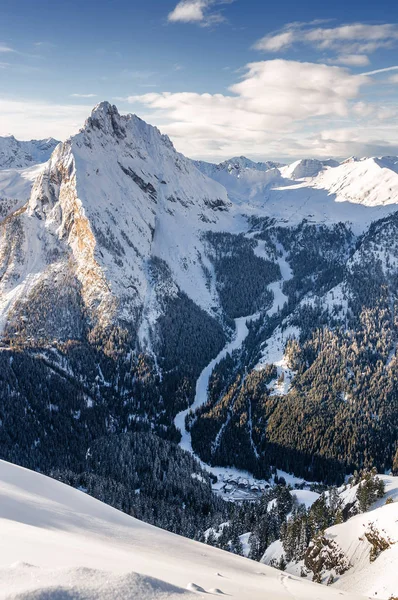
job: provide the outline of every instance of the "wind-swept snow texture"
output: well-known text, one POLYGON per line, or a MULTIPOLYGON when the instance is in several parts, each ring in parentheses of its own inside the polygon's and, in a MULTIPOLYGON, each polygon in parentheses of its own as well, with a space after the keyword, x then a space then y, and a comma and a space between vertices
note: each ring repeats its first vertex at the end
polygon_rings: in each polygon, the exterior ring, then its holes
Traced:
POLYGON ((344 598, 354 600, 360 597, 306 582, 266 566, 172 534, 143 523, 59 482, 8 463, 0 461, 0 598, 10 600, 70 600, 149 600, 153 599, 170 600, 223 597, 239 600, 340 600, 344 598))

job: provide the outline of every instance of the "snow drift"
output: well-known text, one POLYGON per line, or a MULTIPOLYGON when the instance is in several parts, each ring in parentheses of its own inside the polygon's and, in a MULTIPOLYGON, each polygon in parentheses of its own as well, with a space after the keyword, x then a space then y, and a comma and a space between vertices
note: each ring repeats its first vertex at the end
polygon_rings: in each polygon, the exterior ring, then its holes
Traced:
POLYGON ((0 598, 25 600, 50 598, 91 599, 166 599, 171 600, 226 596, 242 600, 262 600, 266 597, 275 600, 331 600, 345 597, 352 600, 359 597, 305 582, 261 564, 185 539, 140 522, 80 492, 41 475, 2 461, 0 465, 0 598))

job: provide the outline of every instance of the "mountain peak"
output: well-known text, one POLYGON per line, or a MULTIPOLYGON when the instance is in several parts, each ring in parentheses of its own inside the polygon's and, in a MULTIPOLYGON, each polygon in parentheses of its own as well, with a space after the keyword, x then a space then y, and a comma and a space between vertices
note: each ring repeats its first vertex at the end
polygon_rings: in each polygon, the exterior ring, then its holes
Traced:
POLYGON ((96 105, 93 109, 91 113, 91 118, 102 120, 107 120, 113 116, 120 117, 117 107, 113 105, 107 101, 102 101, 96 105))
POLYGON ((85 129, 97 129, 102 131, 106 134, 113 134, 122 139, 126 137, 126 132, 122 122, 122 118, 118 111, 116 105, 111 105, 108 101, 103 101, 95 106, 85 124, 85 129))
POLYGON ((281 169, 282 176, 289 179, 296 179, 309 178, 317 176, 324 168, 324 164, 319 160, 310 158, 301 159, 281 169))
POLYGON ((116 106, 107 101, 103 101, 95 106, 85 123, 82 132, 87 133, 95 131, 101 132, 107 136, 111 136, 119 140, 134 141, 134 144, 145 147, 152 147, 162 144, 175 152, 174 146, 169 137, 161 133, 157 127, 149 124, 134 114, 130 113, 125 115, 121 115, 116 106))

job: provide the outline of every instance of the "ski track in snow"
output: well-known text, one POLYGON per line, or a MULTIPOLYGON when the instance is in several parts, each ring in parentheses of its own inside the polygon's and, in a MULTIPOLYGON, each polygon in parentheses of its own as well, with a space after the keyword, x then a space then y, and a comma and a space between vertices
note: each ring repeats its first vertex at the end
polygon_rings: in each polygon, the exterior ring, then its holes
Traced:
MULTIPOLYGON (((224 480, 229 477, 246 479, 251 484, 261 484, 265 481, 256 479, 249 472, 232 467, 213 467, 202 461, 193 451, 190 432, 185 430, 185 418, 189 413, 204 405, 207 401, 209 380, 214 369, 228 353, 230 354, 241 347, 249 332, 246 324, 259 318, 260 314, 256 313, 251 315, 235 319, 235 333, 233 338, 207 366, 202 371, 197 381, 194 402, 186 409, 177 414, 174 421, 176 428, 180 430, 182 437, 179 445, 184 450, 190 452, 205 470, 224 480)), ((281 279, 268 285, 268 289, 273 292, 273 302, 266 315, 271 316, 277 313, 288 299, 282 291, 283 283, 291 278, 293 273, 286 259, 286 254, 282 246, 278 244, 277 249, 281 256, 278 259, 281 272, 281 279)), ((278 476, 285 478, 286 482, 292 485, 296 483, 303 483, 303 480, 282 471, 278 470, 278 476)), ((256 255, 265 259, 269 257, 265 249, 265 243, 260 241, 254 251, 256 255)), ((274 359, 281 360, 280 351, 274 359)), ((219 438, 224 428, 223 425, 217 437, 219 438)), ((218 484, 214 484, 213 489, 216 490, 218 484)), ((286 383, 289 385, 290 379, 286 383)))
MULTIPOLYGON (((276 246, 277 250, 280 255, 277 261, 279 265, 281 273, 281 279, 270 284, 267 288, 272 292, 274 297, 272 306, 267 312, 267 316, 272 316, 278 312, 288 300, 288 297, 283 293, 282 289, 284 282, 290 280, 293 276, 292 270, 286 259, 286 253, 282 245, 278 243, 276 246)), ((265 241, 259 241, 258 245, 254 250, 255 255, 266 260, 270 258, 268 253, 265 248, 265 241)))
MULTIPOLYGON (((180 444, 181 448, 194 454, 192 447, 190 433, 185 430, 185 419, 189 412, 194 411, 206 403, 208 390, 209 380, 214 369, 221 361, 227 355, 240 348, 244 342, 249 332, 247 325, 250 322, 259 318, 260 314, 258 312, 251 315, 235 319, 235 333, 233 338, 208 365, 204 368, 197 381, 196 385, 195 398, 193 404, 186 409, 178 413, 174 421, 175 426, 181 431, 182 437, 180 444)), ((268 288, 273 294, 273 304, 267 312, 268 316, 274 315, 283 305, 287 298, 282 291, 282 287, 284 282, 292 277, 292 272, 290 267, 286 260, 285 254, 283 249, 281 246, 277 248, 282 255, 278 260, 282 275, 281 279, 270 284, 268 288)), ((255 250, 255 254, 262 258, 268 258, 268 255, 264 247, 265 243, 260 241, 255 250)))
POLYGON ((194 411, 201 406, 206 403, 208 390, 209 380, 214 369, 228 353, 230 354, 235 350, 241 347, 249 332, 247 323, 259 317, 258 313, 247 317, 243 317, 235 319, 235 333, 233 338, 208 365, 204 368, 197 381, 196 386, 195 399, 192 405, 178 414, 174 421, 175 426, 182 432, 182 438, 180 444, 181 448, 194 454, 192 447, 190 433, 185 430, 185 419, 190 411, 194 411))

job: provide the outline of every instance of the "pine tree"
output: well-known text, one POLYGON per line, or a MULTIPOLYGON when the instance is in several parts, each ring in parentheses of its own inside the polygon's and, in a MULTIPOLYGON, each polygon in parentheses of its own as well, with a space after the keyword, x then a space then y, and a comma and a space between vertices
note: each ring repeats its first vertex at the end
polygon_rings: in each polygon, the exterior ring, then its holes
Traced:
POLYGON ((394 475, 398 475, 398 448, 397 450, 394 457, 392 469, 394 475))
POLYGON ((258 561, 260 560, 262 556, 261 549, 260 540, 257 534, 258 533, 253 532, 250 536, 249 540, 250 550, 249 554, 249 558, 253 560, 258 561))

